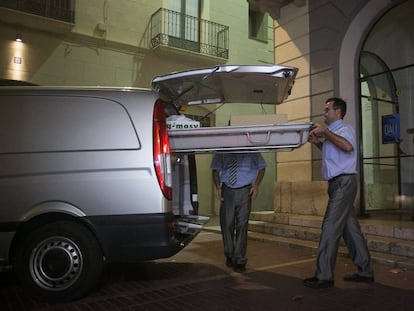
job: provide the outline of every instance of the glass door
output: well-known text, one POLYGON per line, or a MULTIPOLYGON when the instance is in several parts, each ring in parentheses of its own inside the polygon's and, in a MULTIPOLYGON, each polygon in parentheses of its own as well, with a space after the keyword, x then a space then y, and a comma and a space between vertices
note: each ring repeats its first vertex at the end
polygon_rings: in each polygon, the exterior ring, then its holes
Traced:
POLYGON ((200 28, 201 0, 170 0, 169 5, 169 9, 177 13, 171 21, 173 27, 169 27, 170 40, 176 40, 175 44, 179 47, 183 47, 188 50, 199 52, 200 50, 200 28))
POLYGON ((361 196, 364 212, 368 213, 377 210, 399 209, 400 185, 400 130, 399 105, 396 86, 393 75, 382 60, 374 54, 369 52, 363 52, 360 61, 361 113, 362 143, 362 164, 361 171, 363 192, 361 196))
POLYGON ((362 212, 367 214, 377 211, 390 211, 401 219, 406 217, 410 219, 414 213, 414 95, 413 89, 414 71, 414 64, 409 64, 392 69, 388 68, 385 63, 375 54, 371 52, 362 52, 360 62, 361 112, 362 145, 361 150, 361 194, 362 212))

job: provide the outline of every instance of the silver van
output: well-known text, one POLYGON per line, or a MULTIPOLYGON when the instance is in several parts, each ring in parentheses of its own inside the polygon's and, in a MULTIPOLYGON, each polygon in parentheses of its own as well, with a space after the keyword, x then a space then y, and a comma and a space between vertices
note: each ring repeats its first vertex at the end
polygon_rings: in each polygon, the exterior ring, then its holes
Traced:
MULTIPOLYGON (((37 298, 50 301, 68 301, 84 296, 98 284, 106 262, 133 262, 173 256, 198 234, 207 218, 198 215, 194 152, 224 152, 230 147, 232 139, 222 146, 210 146, 205 150, 199 146, 192 150, 191 143, 203 144, 203 139, 197 139, 197 135, 204 137, 204 142, 215 141, 214 133, 193 133, 193 137, 181 137, 187 130, 169 131, 166 124, 167 117, 178 114, 178 106, 198 103, 237 102, 251 101, 281 103, 290 92, 297 71, 294 67, 272 66, 219 66, 157 77, 153 81, 153 90, 124 88, 36 87, 0 87, 0 264, 14 267, 23 286, 37 298)), ((293 146, 280 145, 275 148, 299 147, 310 126, 306 124, 301 127, 302 134, 299 145, 293 146)), ((252 147, 239 145, 227 150, 246 150, 252 147)), ((290 130, 276 126, 275 134, 290 130)), ((266 148, 279 144, 266 142, 266 148)), ((260 150, 261 146, 256 143, 253 148, 260 150)), ((291 134, 299 132, 296 128, 291 130, 291 134)), ((197 130, 214 130, 201 127, 197 130)))

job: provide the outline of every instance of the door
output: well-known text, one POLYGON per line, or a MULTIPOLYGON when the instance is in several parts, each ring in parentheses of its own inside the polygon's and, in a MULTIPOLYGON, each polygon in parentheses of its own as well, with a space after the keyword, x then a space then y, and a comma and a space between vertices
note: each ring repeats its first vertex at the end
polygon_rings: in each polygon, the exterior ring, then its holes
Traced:
POLYGON ((400 209, 399 198, 401 193, 400 184, 401 165, 400 160, 401 153, 400 142, 400 130, 399 101, 395 79, 393 74, 379 57, 369 52, 363 52, 361 56, 360 70, 361 74, 361 108, 362 136, 362 171, 363 181, 362 185, 364 206, 367 213, 379 210, 400 209))

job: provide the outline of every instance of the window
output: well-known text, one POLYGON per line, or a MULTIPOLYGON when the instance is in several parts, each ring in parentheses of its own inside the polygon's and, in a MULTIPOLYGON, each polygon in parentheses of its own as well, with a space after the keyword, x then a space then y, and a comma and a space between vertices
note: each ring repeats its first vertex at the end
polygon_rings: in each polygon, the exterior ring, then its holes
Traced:
POLYGON ((200 0, 170 0, 170 10, 181 13, 180 18, 174 22, 177 27, 169 29, 173 32, 169 34, 176 37, 183 38, 186 40, 197 42, 199 41, 199 27, 200 11, 201 5, 200 0))
POLYGON ((19 1, 0 1, 0 7, 4 7, 28 13, 39 16, 47 17, 53 19, 71 23, 74 23, 75 19, 75 0, 21 0, 19 1))
POLYGON ((62 151, 120 150, 125 149, 139 149, 140 145, 135 130, 127 113, 123 107, 117 103, 103 99, 87 97, 53 96, 42 96, 2 96, 0 106, 0 140, 2 144, 1 153, 47 152, 62 151))
POLYGON ((268 38, 267 33, 267 27, 268 15, 269 14, 260 12, 259 9, 249 4, 249 38, 262 41, 267 42, 268 38))

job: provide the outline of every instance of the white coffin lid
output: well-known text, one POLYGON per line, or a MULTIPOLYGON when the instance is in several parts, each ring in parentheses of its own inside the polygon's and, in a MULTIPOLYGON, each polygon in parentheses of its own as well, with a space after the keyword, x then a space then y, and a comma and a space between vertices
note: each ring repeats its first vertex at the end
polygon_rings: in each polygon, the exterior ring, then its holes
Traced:
POLYGON ((187 105, 215 103, 248 103, 271 104, 281 104, 290 94, 298 69, 294 67, 290 67, 277 65, 224 65, 201 69, 178 72, 155 77, 152 81, 152 87, 164 101, 173 103, 177 106, 187 105))

